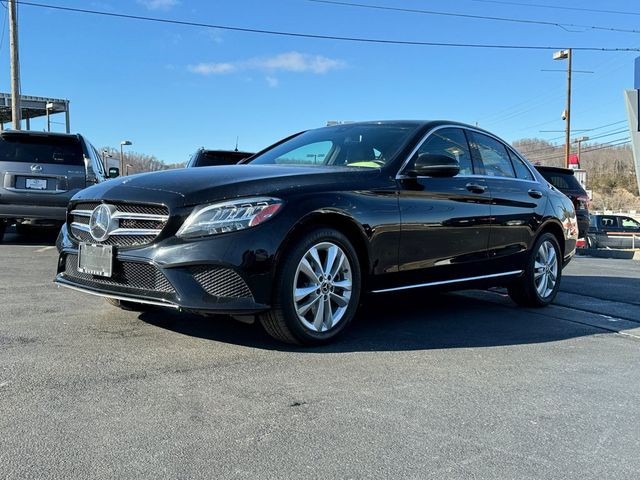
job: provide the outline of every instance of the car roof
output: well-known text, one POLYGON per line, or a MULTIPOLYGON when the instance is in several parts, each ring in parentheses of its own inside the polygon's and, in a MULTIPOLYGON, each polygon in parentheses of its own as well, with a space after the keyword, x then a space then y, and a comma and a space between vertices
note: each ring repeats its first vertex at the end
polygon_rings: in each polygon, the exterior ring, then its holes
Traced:
POLYGON ((58 133, 50 132, 46 132, 15 130, 6 130, 1 132, 0 133, 0 137, 3 138, 11 136, 25 136, 45 138, 49 137, 54 138, 72 138, 79 139, 81 135, 77 134, 58 133))
POLYGON ((203 147, 200 149, 202 152, 209 153, 229 154, 242 155, 253 155, 253 153, 244 151, 232 150, 209 149, 208 149, 203 147))

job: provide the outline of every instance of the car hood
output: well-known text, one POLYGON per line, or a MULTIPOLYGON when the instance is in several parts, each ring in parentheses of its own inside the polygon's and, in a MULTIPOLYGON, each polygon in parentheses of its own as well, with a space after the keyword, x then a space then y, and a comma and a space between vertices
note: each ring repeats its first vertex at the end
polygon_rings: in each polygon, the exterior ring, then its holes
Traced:
POLYGON ((78 193, 73 199, 98 199, 114 201, 133 201, 165 204, 169 206, 189 206, 232 198, 256 195, 276 195, 280 193, 301 190, 319 189, 357 183, 380 171, 376 169, 370 169, 334 167, 303 167, 268 165, 233 165, 169 170, 117 178, 88 188, 78 193))

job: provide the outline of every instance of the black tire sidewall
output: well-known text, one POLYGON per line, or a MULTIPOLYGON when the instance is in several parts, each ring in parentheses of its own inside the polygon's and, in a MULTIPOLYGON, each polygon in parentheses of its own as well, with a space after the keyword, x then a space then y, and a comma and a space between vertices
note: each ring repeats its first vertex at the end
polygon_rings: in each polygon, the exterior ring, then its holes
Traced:
POLYGON ((274 294, 274 307, 279 310, 292 334, 303 343, 324 343, 333 339, 346 328, 355 316, 358 308, 361 291, 361 270, 357 253, 348 238, 338 231, 328 228, 318 228, 307 233, 297 239, 290 250, 284 254, 284 258, 277 279, 277 287, 274 294), (305 327, 300 321, 297 314, 293 297, 293 284, 297 267, 304 254, 313 246, 324 241, 336 244, 344 251, 350 263, 352 275, 352 286, 350 302, 344 315, 339 324, 326 332, 315 332, 305 327))

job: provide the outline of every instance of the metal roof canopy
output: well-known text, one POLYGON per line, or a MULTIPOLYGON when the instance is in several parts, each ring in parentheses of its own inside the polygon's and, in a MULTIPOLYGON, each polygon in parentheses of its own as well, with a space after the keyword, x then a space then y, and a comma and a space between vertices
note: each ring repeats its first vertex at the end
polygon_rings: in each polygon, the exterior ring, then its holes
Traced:
MULTIPOLYGON (((60 99, 21 95, 20 98, 22 118, 26 123, 26 130, 30 130, 30 120, 33 118, 47 116, 47 103, 53 105, 48 111, 50 115, 56 113, 65 113, 65 131, 70 134, 69 100, 65 99, 60 99)), ((4 124, 12 122, 11 94, 0 92, 0 125, 4 130, 4 124)))

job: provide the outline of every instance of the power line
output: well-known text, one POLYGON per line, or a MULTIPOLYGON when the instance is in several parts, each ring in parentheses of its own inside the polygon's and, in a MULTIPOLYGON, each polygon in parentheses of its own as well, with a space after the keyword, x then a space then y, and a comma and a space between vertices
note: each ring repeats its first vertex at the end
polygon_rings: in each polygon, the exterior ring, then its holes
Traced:
POLYGON ((429 15, 445 16, 481 20, 498 21, 516 23, 551 26, 560 28, 566 31, 570 31, 577 32, 573 30, 569 28, 579 28, 589 30, 599 30, 628 33, 640 33, 640 30, 626 29, 615 27, 609 27, 555 22, 523 19, 519 19, 504 17, 489 16, 448 12, 428 10, 393 7, 374 5, 333 0, 308 0, 309 2, 370 9, 422 14, 429 15))
POLYGON ((636 12, 623 11, 600 9, 595 9, 575 7, 568 7, 552 5, 538 4, 519 2, 500 0, 473 0, 473 1, 485 3, 490 3, 508 5, 513 5, 531 7, 539 8, 558 9, 575 11, 579 11, 599 13, 619 14, 624 15, 635 15, 640 16, 640 13, 636 12))
MULTIPOLYGON (((71 12, 151 22, 216 29, 249 33, 265 34, 298 38, 306 38, 324 40, 344 41, 364 43, 423 46, 467 48, 503 49, 526 50, 561 50, 569 46, 518 45, 500 44, 478 44, 420 41, 412 41, 357 37, 350 37, 302 33, 240 27, 168 19, 86 9, 51 5, 26 1, 20 1, 21 5, 71 12)), ((626 52, 640 52, 640 47, 589 47, 571 47, 576 51, 626 52)))
MULTIPOLYGON (((595 151, 607 148, 611 148, 621 146, 630 143, 629 137, 625 137, 623 138, 615 139, 609 142, 604 142, 595 147, 587 149, 583 149, 581 153, 583 154, 588 152, 595 151)), ((549 160, 553 159, 564 158, 565 156, 564 152, 560 154, 554 154, 549 156, 541 155, 537 155, 532 156, 532 160, 538 161, 541 160, 549 160)), ((530 152, 524 155, 529 157, 530 152)))

